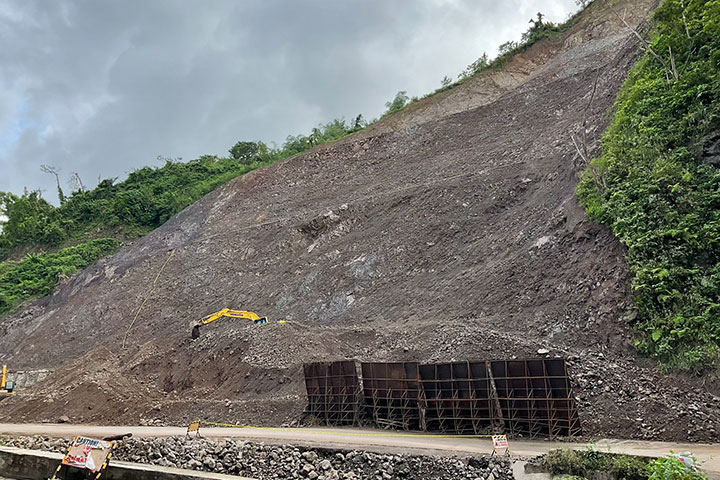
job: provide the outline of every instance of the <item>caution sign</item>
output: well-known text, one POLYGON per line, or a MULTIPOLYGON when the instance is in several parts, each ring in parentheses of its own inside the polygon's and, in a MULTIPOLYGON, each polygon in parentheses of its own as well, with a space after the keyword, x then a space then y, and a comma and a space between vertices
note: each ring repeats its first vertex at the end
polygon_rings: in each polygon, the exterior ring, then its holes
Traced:
POLYGON ((492 435, 493 451, 492 455, 499 455, 501 451, 504 451, 504 454, 509 455, 510 453, 509 449, 509 445, 507 435, 492 435))
POLYGON ((103 441, 85 437, 76 436, 68 452, 62 460, 62 465, 90 471, 94 473, 101 471, 104 467, 113 448, 114 442, 103 441))
POLYGON ((189 424, 186 433, 186 437, 190 437, 190 433, 195 432, 198 437, 200 436, 199 432, 200 426, 201 421, 196 421, 189 424))

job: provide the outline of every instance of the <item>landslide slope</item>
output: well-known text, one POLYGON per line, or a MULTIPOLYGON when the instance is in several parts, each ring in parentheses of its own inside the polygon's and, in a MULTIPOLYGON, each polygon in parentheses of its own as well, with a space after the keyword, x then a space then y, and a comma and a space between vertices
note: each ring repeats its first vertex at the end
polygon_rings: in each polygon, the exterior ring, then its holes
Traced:
POLYGON ((366 360, 440 360, 534 356, 539 347, 570 358, 577 385, 585 431, 590 435, 707 439, 713 435, 708 426, 718 421, 719 399, 693 379, 663 377, 652 364, 634 355, 625 318, 632 306, 623 249, 608 230, 588 222, 573 193, 583 166, 569 138, 586 119, 592 144, 608 124, 607 114, 628 70, 640 53, 640 44, 610 8, 642 30, 656 1, 597 1, 568 32, 537 44, 502 67, 420 102, 356 135, 240 177, 213 192, 148 235, 70 279, 49 296, 1 323, 0 353, 14 369, 52 368, 56 372, 32 390, 2 401, 0 420, 53 420, 67 414, 74 421, 129 423, 147 420, 177 421, 200 417, 226 421, 274 424, 297 417, 304 407, 301 362, 350 358, 366 360), (200 340, 190 341, 188 323, 224 307, 248 309, 288 323, 263 326, 227 320, 206 327, 200 340), (674 421, 690 407, 696 414, 686 422, 674 421))

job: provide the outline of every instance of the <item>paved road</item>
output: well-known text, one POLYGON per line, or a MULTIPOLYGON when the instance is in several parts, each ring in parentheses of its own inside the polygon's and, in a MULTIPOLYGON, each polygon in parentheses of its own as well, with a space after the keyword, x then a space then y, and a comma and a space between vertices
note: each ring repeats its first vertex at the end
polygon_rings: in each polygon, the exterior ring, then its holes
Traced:
MULTIPOLYGON (((248 428, 202 427, 201 436, 208 438, 231 438, 275 444, 291 444, 301 446, 346 449, 360 449, 382 453, 404 453, 438 455, 467 455, 492 453, 491 440, 484 438, 469 438, 447 437, 429 434, 415 434, 364 429, 326 428, 248 428)), ((76 435, 99 437, 129 433, 142 438, 177 436, 185 435, 186 428, 176 427, 103 426, 60 424, 0 424, 0 434, 15 435, 41 435, 70 438, 76 435)), ((604 439, 595 442, 596 448, 606 451, 644 456, 663 456, 671 451, 678 452, 691 451, 702 463, 703 469, 713 477, 720 478, 720 444, 693 444, 604 439)), ((510 441, 511 452, 516 455, 531 456, 543 454, 555 448, 586 448, 587 444, 541 441, 510 441)))

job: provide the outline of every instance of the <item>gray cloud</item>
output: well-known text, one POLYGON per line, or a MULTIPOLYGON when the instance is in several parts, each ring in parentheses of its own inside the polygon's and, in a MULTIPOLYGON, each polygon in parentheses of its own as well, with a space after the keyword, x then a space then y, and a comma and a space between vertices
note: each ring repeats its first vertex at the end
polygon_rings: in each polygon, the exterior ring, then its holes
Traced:
POLYGON ((123 177, 129 170, 153 163, 157 154, 188 159, 207 153, 224 153, 239 138, 281 143, 288 134, 306 133, 318 123, 362 113, 367 118, 377 117, 399 89, 418 96, 437 88, 443 75, 454 76, 485 51, 494 56, 498 44, 518 37, 538 10, 554 21, 562 21, 575 9, 574 0, 437 0, 409 1, 289 0, 127 1, 89 0, 38 2, 19 0, 0 3, 0 189, 21 193, 23 187, 45 189, 47 198, 54 199, 53 178, 39 172, 41 163, 58 166, 66 179, 75 170, 92 186, 98 177, 123 177))

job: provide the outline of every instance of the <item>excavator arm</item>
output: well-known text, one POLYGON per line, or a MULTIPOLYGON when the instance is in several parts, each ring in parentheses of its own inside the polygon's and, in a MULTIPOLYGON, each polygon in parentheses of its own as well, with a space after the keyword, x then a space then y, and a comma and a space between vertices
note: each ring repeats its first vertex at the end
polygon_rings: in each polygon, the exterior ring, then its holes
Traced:
POLYGON ((240 318, 252 320, 256 324, 264 324, 268 322, 267 317, 261 317, 253 312, 238 310, 233 310, 226 308, 209 315, 194 323, 192 329, 191 335, 193 339, 198 338, 200 334, 200 328, 221 318, 240 318))

